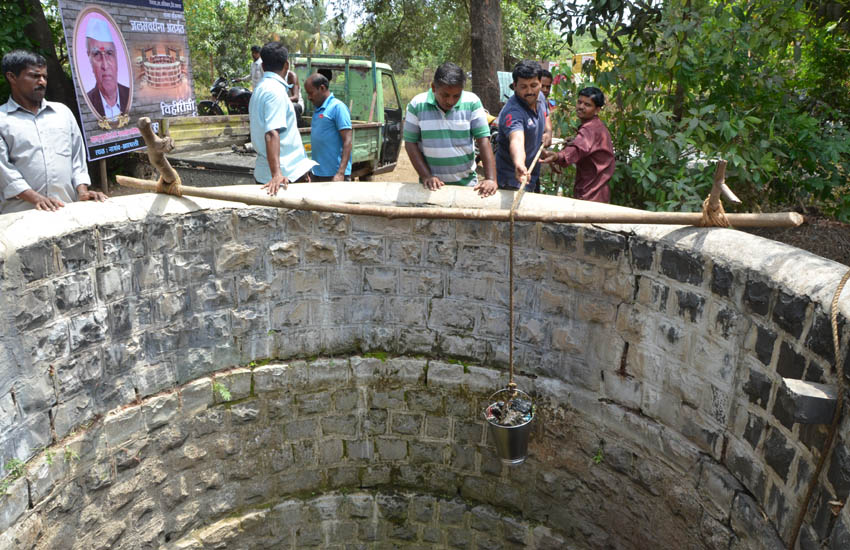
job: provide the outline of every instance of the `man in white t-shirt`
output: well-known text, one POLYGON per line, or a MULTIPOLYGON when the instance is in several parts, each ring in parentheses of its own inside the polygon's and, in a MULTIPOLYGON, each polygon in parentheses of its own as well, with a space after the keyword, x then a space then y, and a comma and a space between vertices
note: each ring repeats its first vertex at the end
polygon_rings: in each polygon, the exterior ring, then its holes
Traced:
POLYGON ((253 60, 250 69, 250 77, 252 84, 252 89, 256 89, 256 88, 263 76, 262 60, 260 56, 261 47, 255 44, 251 49, 251 53, 253 60))

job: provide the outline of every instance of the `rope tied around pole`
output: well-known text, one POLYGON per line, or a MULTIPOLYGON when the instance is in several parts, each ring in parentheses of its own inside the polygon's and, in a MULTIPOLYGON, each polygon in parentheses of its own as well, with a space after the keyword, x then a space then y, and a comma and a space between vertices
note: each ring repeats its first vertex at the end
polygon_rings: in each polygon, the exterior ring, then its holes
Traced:
POLYGON ((712 205, 710 198, 706 198, 703 203, 702 208, 702 217, 699 225, 703 227, 718 227, 729 228, 731 225, 725 213, 722 203, 718 201, 712 205))
POLYGON ((174 149, 174 143, 171 137, 162 138, 154 134, 150 119, 142 116, 137 123, 146 145, 148 158, 152 165, 156 167, 160 174, 156 184, 156 191, 182 197, 182 182, 180 176, 169 163, 165 154, 174 149))
POLYGON ((838 284, 831 303, 830 316, 838 389, 836 406, 823 449, 815 470, 808 485, 807 490, 793 526, 788 546, 788 550, 794 550, 798 536, 815 488, 827 459, 831 454, 838 426, 842 415, 846 389, 844 381, 844 364, 841 358, 841 349, 837 319, 839 298, 850 276, 850 270, 848 270, 841 279, 838 284))
POLYGON ((717 165, 714 175, 712 189, 709 195, 703 203, 701 221, 697 224, 702 227, 722 227, 726 228, 731 227, 731 223, 727 217, 724 208, 720 199, 721 193, 728 201, 739 204, 742 202, 738 198, 725 183, 725 172, 727 164, 726 160, 720 160, 717 165))
POLYGON ((169 183, 165 181, 161 175, 156 182, 156 193, 163 193, 181 197, 183 196, 182 191, 182 183, 179 177, 174 181, 169 183))

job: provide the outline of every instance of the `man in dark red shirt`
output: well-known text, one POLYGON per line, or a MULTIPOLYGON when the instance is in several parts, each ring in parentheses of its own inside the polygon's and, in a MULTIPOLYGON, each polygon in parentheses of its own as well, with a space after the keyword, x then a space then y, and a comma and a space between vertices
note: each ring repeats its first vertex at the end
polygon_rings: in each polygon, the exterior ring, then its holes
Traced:
POLYGON ((598 202, 610 202, 610 190, 608 182, 613 174, 615 166, 612 139, 606 125, 597 117, 605 102, 603 92, 595 87, 586 87, 579 92, 576 107, 576 113, 581 122, 577 135, 560 152, 544 151, 540 159, 541 163, 554 163, 561 165, 576 164, 576 175, 574 187, 574 198, 598 202))

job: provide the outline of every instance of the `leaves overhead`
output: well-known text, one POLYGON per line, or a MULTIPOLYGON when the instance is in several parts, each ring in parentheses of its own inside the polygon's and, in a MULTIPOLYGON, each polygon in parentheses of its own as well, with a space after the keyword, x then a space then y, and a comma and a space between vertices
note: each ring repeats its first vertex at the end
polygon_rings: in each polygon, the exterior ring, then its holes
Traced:
MULTIPOLYGON (((841 218, 850 218, 850 194, 847 185, 850 168, 850 42, 845 34, 832 32, 835 26, 809 10, 805 1, 776 2, 769 0, 670 0, 663 2, 596 0, 592 2, 567 2, 554 7, 551 15, 560 22, 567 40, 592 35, 598 58, 588 77, 607 93, 610 103, 605 117, 614 138, 619 161, 614 180, 614 199, 619 203, 664 210, 697 210, 710 187, 715 161, 721 157, 728 161, 727 179, 750 210, 775 204, 821 204, 841 218)), ((566 101, 575 101, 566 93, 576 91, 567 86, 558 91, 566 101)))

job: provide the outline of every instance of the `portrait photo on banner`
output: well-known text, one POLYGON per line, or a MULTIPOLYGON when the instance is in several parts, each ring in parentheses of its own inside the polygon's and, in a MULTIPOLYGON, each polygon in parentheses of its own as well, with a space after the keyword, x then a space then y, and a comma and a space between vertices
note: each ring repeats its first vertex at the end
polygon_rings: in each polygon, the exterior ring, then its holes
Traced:
POLYGON ((79 13, 74 26, 73 41, 73 59, 76 77, 86 102, 91 111, 101 121, 111 121, 127 117, 133 98, 133 80, 127 46, 118 26, 109 14, 100 7, 88 6, 79 13))

